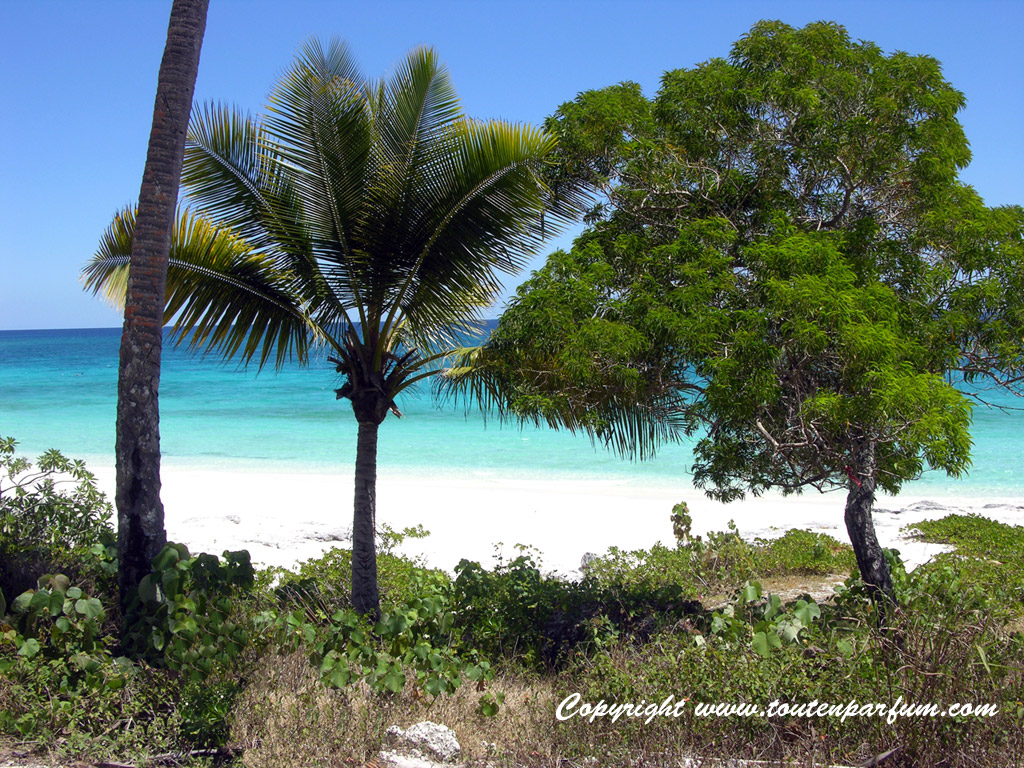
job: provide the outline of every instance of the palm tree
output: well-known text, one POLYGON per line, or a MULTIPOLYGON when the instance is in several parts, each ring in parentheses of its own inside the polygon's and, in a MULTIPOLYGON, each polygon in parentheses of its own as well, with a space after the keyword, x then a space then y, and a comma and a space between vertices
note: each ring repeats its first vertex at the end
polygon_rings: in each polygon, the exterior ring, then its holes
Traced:
POLYGON ((116 425, 116 503, 118 515, 118 581, 121 605, 125 610, 124 629, 130 625, 130 596, 150 569, 151 558, 163 547, 166 539, 161 499, 158 400, 166 271, 186 136, 210 0, 174 0, 159 74, 152 126, 140 194, 137 233, 130 254, 120 355, 116 425))
MULTIPOLYGON (((343 44, 309 42, 271 93, 266 119, 253 119, 226 107, 210 106, 192 120, 182 180, 196 211, 182 211, 172 246, 166 313, 180 342, 227 356, 279 365, 293 356, 304 362, 315 345, 326 345, 344 381, 337 395, 350 401, 358 424, 352 559, 352 601, 360 613, 379 613, 374 535, 377 434, 388 413, 399 414, 394 397, 411 385, 441 371, 446 356, 500 289, 497 272, 518 272, 540 241, 546 189, 540 178, 541 166, 555 141, 531 127, 464 119, 446 72, 431 49, 413 50, 389 78, 375 83, 360 76, 343 44)), ((86 287, 115 299, 123 296, 124 265, 135 224, 130 210, 116 217, 84 274, 86 287)))

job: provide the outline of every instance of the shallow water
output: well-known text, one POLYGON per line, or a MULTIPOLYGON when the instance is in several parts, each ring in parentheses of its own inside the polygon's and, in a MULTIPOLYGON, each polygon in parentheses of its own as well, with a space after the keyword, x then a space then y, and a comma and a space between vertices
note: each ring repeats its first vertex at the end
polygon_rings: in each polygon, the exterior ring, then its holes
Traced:
MULTIPOLYGON (((247 369, 167 345, 164 352, 161 388, 161 439, 164 461, 175 465, 290 472, 350 472, 354 459, 356 424, 347 403, 335 400, 334 389, 341 383, 331 364, 322 359, 305 368, 292 364, 279 371, 247 369)), ((405 418, 389 417, 381 427, 379 460, 380 470, 480 478, 534 477, 617 480, 628 483, 690 484, 691 445, 666 445, 655 460, 634 464, 593 446, 587 438, 544 428, 502 426, 456 407, 437 405, 427 385, 398 401, 405 418)), ((110 464, 113 452, 119 329, 0 331, 0 435, 15 436, 26 455, 57 447, 68 456, 110 464)), ((974 465, 968 476, 955 481, 936 471, 905 487, 905 492, 963 496, 1024 497, 1024 412, 978 407, 973 417, 974 465)), ((991 398, 1007 406, 1024 405, 1009 395, 991 398)))

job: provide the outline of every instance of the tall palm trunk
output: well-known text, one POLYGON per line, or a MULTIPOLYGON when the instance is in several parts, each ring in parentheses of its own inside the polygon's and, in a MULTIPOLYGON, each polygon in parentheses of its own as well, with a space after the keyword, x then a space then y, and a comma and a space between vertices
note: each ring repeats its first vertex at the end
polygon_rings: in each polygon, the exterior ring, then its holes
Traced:
POLYGON ((158 395, 167 266, 185 142, 209 0, 174 0, 160 69, 152 125, 133 238, 120 358, 116 434, 116 503, 118 515, 119 594, 125 613, 125 629, 130 625, 129 600, 141 580, 150 570, 150 561, 166 542, 161 498, 158 395))
POLYGON ((882 607, 885 601, 892 595, 893 587, 889 565, 878 541, 873 523, 872 513, 875 496, 877 467, 874 442, 869 439, 862 439, 855 444, 853 454, 854 463, 849 472, 850 482, 845 511, 845 521, 861 576, 878 605, 882 607))
POLYGON ((380 616, 375 543, 375 497, 377 445, 379 421, 359 421, 357 443, 355 477, 352 564, 352 600, 355 610, 361 614, 369 614, 376 618, 380 616))

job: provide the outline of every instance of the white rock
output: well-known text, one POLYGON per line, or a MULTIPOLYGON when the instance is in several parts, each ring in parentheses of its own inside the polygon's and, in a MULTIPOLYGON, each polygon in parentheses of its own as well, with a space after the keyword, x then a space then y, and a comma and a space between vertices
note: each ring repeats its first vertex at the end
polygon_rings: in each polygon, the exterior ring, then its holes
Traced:
MULTIPOLYGON (((404 730, 398 726, 391 726, 386 733, 394 743, 394 750, 380 754, 389 756, 396 753, 400 756, 419 758, 451 765, 457 760, 461 752, 461 748, 453 731, 445 726, 423 720, 404 730)), ((423 765, 410 763, 402 764, 402 768, 428 768, 429 762, 423 765)))

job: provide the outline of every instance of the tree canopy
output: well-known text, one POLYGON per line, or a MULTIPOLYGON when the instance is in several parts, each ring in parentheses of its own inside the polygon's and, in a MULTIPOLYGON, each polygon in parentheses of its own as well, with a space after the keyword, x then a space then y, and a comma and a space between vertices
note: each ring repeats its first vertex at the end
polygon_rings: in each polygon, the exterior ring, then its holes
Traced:
POLYGON ((581 94, 547 121, 560 140, 551 187, 567 203, 588 199, 591 228, 519 289, 489 344, 451 374, 449 386, 471 389, 512 416, 582 430, 626 454, 648 456, 661 441, 697 431, 694 482, 724 501, 773 488, 795 493, 806 487, 847 489, 847 523, 865 580, 886 591, 890 578, 869 518, 876 487, 893 493, 930 466, 957 476, 969 467, 971 400, 962 390, 990 385, 1017 387, 1024 372, 1024 214, 1018 206, 990 210, 957 176, 971 157, 957 114, 965 98, 944 79, 937 60, 899 52, 887 55, 872 43, 852 41, 840 25, 819 22, 797 30, 778 22, 761 22, 734 45, 729 57, 665 73, 658 94, 648 101, 633 83, 581 94))

